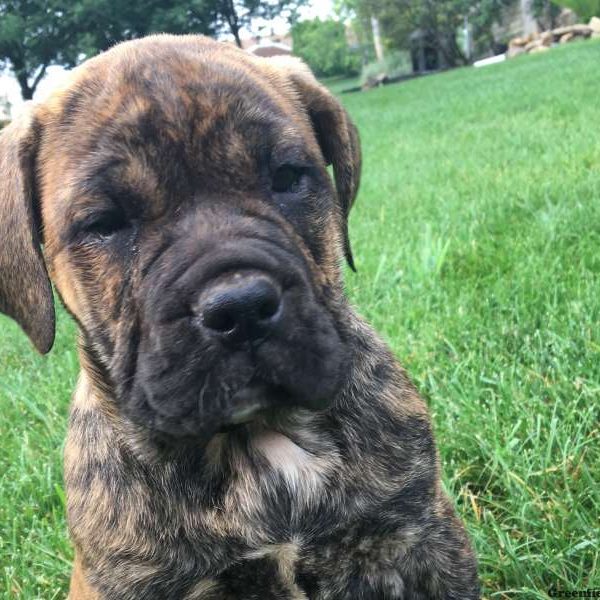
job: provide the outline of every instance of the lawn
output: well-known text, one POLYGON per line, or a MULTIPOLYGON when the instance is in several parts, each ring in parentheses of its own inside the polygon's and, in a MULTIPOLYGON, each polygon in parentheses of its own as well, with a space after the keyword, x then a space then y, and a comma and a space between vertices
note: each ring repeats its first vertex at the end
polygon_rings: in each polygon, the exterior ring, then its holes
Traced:
MULTIPOLYGON (((478 551, 485 598, 546 599, 549 586, 570 589, 600 588, 600 327, 600 41, 591 41, 477 70, 467 68, 341 98, 361 130, 365 160, 362 189, 350 223, 358 274, 347 274, 347 289, 357 307, 387 339, 427 399, 434 418, 446 486, 466 522, 478 551)), ((15 325, 1 317, 0 328, 0 598, 63 598, 72 554, 66 538, 61 470, 61 456, 68 401, 77 373, 73 326, 61 311, 56 348, 47 358, 37 357, 15 325)))

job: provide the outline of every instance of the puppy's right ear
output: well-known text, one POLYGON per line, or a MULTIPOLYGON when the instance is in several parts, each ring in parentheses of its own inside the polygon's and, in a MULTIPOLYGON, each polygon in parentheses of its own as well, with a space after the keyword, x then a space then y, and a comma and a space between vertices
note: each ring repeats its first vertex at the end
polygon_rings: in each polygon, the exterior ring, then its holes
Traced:
POLYGON ((36 174, 36 157, 40 127, 31 115, 23 115, 0 133, 0 311, 13 318, 23 329, 40 353, 47 353, 53 345, 55 329, 55 317, 51 285, 41 250, 41 217, 37 205, 35 180, 36 174))

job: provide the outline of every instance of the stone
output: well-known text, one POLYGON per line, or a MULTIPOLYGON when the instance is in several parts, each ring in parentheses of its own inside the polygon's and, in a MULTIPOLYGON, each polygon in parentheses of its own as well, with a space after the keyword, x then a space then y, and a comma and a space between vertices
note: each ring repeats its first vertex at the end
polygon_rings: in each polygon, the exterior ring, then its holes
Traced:
POLYGON ((539 45, 530 50, 530 54, 533 54, 545 52, 551 49, 547 46, 539 45))
POLYGON ((537 39, 539 40, 534 40, 529 42, 524 48, 526 52, 530 52, 536 48, 541 46, 542 45, 541 40, 537 39))
POLYGON ((559 41, 560 44, 564 44, 569 42, 575 38, 575 34, 573 32, 569 32, 564 34, 560 36, 559 41))
POLYGON ((587 38, 590 37, 593 32, 592 28, 586 25, 580 26, 576 25, 574 33, 579 36, 587 38))
POLYGON ((556 19, 557 26, 561 26, 560 27, 573 25, 577 23, 578 18, 574 11, 567 8, 563 8, 560 13, 556 19))
POLYGON ((600 17, 594 16, 593 16, 590 21, 588 25, 592 31, 592 35, 595 33, 600 33, 600 17))
POLYGON ((517 37, 510 40, 509 44, 509 48, 513 48, 524 47, 528 42, 525 38, 519 37, 517 37))
POLYGON ((568 33, 572 33, 575 35, 584 37, 588 37, 592 34, 592 29, 590 26, 582 24, 577 24, 569 26, 556 28, 557 29, 552 30, 553 35, 559 38, 564 35, 568 33))
POLYGON ((374 76, 370 76, 361 87, 362 90, 365 91, 378 87, 385 84, 389 82, 389 76, 385 73, 380 73, 374 76))
POLYGON ((522 54, 525 54, 525 51, 524 47, 520 46, 510 46, 507 52, 507 58, 513 58, 522 54))
POLYGON ((592 39, 600 39, 600 32, 598 32, 594 31, 591 36, 592 39))
POLYGON ((554 40, 554 36, 552 32, 550 31, 546 31, 540 34, 540 41, 543 46, 551 46, 554 40))

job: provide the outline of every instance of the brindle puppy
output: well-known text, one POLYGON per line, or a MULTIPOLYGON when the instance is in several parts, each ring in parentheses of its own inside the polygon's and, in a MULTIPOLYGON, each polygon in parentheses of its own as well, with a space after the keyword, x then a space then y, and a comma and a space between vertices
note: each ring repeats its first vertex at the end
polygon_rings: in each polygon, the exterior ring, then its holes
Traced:
POLYGON ((299 62, 259 59, 203 37, 157 36, 119 46, 76 69, 67 85, 10 127, 0 137, 0 310, 18 321, 41 353, 49 351, 55 333, 50 279, 79 326, 82 371, 72 405, 65 457, 69 524, 77 555, 70 593, 71 599, 478 599, 476 562, 464 531, 441 487, 435 447, 426 407, 384 343, 353 311, 344 297, 339 263, 342 255, 352 264, 346 221, 359 184, 360 158, 358 136, 344 109, 299 62), (325 168, 333 165, 335 190, 325 168))

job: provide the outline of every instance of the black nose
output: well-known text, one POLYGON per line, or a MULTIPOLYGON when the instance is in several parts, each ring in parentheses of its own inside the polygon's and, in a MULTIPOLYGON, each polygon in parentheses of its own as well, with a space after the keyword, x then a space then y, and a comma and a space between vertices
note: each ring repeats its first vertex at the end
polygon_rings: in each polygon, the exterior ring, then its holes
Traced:
POLYGON ((202 323, 207 330, 226 341, 238 343, 259 340, 267 336, 279 319, 282 311, 282 298, 279 286, 266 275, 250 273, 236 273, 231 276, 216 282, 202 293, 198 307, 202 323))

